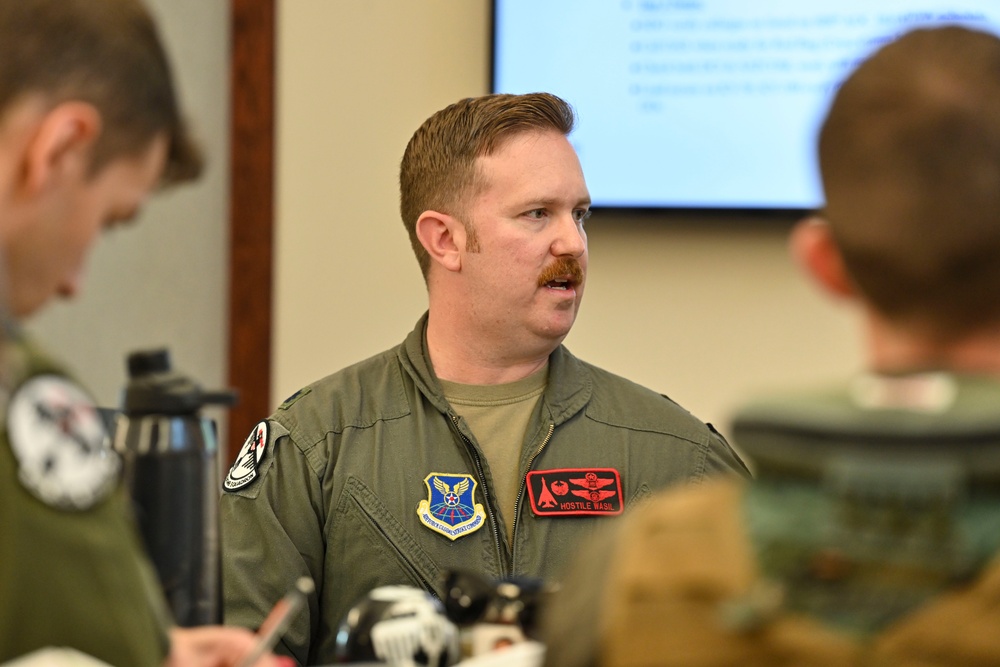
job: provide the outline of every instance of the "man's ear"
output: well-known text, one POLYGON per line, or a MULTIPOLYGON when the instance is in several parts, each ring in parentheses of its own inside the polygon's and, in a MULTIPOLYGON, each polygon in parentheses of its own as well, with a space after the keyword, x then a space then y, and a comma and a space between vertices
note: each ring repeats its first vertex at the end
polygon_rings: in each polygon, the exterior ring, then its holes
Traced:
POLYGON ((826 291, 838 297, 849 298, 855 296, 856 291, 847 272, 842 256, 826 220, 819 215, 812 215, 797 223, 791 233, 789 240, 789 248, 794 259, 799 266, 826 291))
POLYGON ((416 231, 417 237, 433 262, 437 262, 449 271, 460 271, 462 264, 461 260, 462 252, 466 246, 466 233, 465 226, 453 216, 435 211, 429 210, 421 214, 416 223, 416 231))
POLYGON ((30 192, 41 192, 53 181, 71 173, 88 171, 92 149, 102 130, 101 115, 93 105, 83 102, 71 101, 62 103, 45 113, 26 149, 24 168, 24 183, 30 192))

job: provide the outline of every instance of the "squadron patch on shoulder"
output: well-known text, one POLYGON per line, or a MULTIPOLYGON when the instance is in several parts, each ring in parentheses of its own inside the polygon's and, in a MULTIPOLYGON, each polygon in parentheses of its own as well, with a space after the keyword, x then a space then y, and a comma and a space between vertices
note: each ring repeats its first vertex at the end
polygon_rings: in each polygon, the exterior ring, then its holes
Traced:
POLYGON ((430 473, 424 480, 428 493, 428 498, 420 501, 417 508, 418 518, 426 527, 447 537, 453 541, 478 530, 487 522, 483 505, 475 502, 476 481, 470 474, 430 473))
POLYGON ((228 491, 237 491, 250 485, 258 476, 258 465, 264 454, 268 441, 268 421, 261 421, 254 428, 244 443, 235 461, 229 471, 223 483, 223 490, 228 491))
POLYGON ((619 472, 612 468, 577 468, 534 471, 527 474, 527 487, 533 513, 537 516, 570 516, 619 515, 623 510, 623 496, 619 472))
POLYGON ((78 386, 67 378, 52 373, 31 377, 15 390, 7 407, 6 426, 10 448, 18 464, 18 477, 28 491, 47 504, 65 510, 86 510, 105 498, 117 485, 120 460, 111 448, 103 421, 89 396, 78 386))

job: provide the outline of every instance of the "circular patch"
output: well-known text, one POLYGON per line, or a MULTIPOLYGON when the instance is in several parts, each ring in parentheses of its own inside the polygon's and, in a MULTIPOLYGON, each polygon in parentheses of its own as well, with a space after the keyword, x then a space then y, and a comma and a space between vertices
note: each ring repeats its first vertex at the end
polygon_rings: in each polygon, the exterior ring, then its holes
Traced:
POLYGON ((223 483, 223 490, 228 491, 235 491, 247 487, 258 477, 258 465, 264 454, 268 440, 268 421, 261 421, 254 428, 244 443, 237 457, 223 483))
POLYGON ((121 464, 119 458, 110 447, 104 423, 89 396, 79 387, 66 378, 55 375, 40 375, 31 378, 16 389, 7 408, 7 431, 11 449, 18 463, 20 481, 34 495, 47 504, 64 509, 86 510, 105 497, 116 485, 121 464))

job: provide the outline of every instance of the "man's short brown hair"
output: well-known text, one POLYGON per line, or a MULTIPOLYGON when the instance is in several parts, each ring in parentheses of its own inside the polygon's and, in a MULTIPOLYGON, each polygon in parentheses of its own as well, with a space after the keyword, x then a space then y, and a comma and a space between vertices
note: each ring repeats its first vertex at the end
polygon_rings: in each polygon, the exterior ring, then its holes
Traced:
POLYGON ((200 152, 189 136, 181 116, 167 58, 151 14, 139 0, 0 0, 0 114, 26 95, 39 94, 52 106, 72 99, 92 104, 102 116, 102 132, 94 147, 91 169, 93 173, 116 158, 137 155, 148 148, 155 137, 162 135, 168 139, 167 162, 162 179, 165 184, 195 179, 203 167, 200 152))
MULTIPOLYGON (((520 95, 500 94, 464 99, 432 115, 415 133, 407 145, 400 167, 400 204, 402 220, 409 233, 412 246, 426 280, 431 260, 416 235, 416 223, 421 214, 431 209, 462 218, 464 207, 482 185, 476 162, 479 157, 491 155, 513 136, 530 131, 556 130, 566 136, 572 131, 575 120, 573 109, 561 98, 546 92, 520 95)), ((463 220, 472 238, 474 234, 470 220, 463 220)))
POLYGON ((1000 38, 961 27, 918 29, 887 45, 859 66, 838 91, 820 134, 819 157, 826 198, 826 215, 855 285, 882 314, 895 322, 923 327, 929 334, 948 339, 1000 322, 1000 38))

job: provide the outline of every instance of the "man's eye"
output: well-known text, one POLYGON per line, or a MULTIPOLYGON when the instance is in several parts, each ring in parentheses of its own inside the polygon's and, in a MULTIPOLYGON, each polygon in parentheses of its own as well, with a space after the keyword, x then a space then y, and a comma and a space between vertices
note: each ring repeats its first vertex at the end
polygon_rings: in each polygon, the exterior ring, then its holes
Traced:
POLYGON ((584 223, 591 215, 591 211, 588 209, 578 209, 573 211, 574 219, 579 223, 584 223))
POLYGON ((543 219, 546 214, 546 209, 533 209, 525 213, 525 216, 531 219, 538 220, 543 219))

